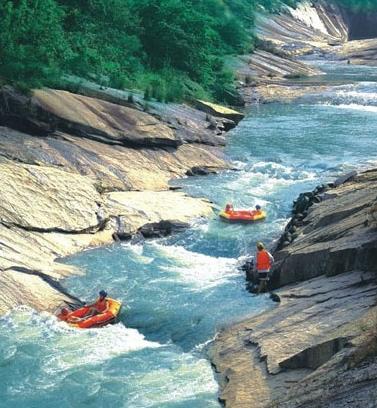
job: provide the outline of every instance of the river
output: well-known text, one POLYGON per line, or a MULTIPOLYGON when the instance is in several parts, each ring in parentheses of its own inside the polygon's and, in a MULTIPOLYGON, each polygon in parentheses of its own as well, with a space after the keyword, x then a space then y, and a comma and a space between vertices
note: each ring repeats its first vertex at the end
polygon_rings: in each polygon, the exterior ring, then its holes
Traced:
POLYGON ((185 232, 170 237, 137 244, 123 243, 87 251, 64 261, 81 267, 87 274, 68 278, 64 283, 71 293, 89 301, 103 287, 113 297, 121 299, 125 304, 120 323, 105 328, 79 331, 57 322, 53 316, 26 308, 17 309, 0 319, 0 406, 21 408, 46 407, 204 408, 219 407, 215 377, 206 355, 206 347, 221 327, 245 316, 275 307, 267 295, 255 296, 246 292, 244 274, 237 268, 243 257, 253 251, 258 239, 270 244, 278 237, 289 218, 292 201, 297 195, 354 168, 369 167, 377 163, 377 69, 334 64, 319 60, 311 61, 328 73, 321 81, 337 85, 332 90, 287 104, 279 103, 252 107, 244 121, 228 135, 227 155, 237 170, 204 177, 193 177, 173 182, 192 195, 209 198, 219 209, 229 201, 238 207, 252 207, 259 203, 269 212, 266 222, 253 225, 238 225, 222 223, 215 215, 212 219, 195 221, 185 232))

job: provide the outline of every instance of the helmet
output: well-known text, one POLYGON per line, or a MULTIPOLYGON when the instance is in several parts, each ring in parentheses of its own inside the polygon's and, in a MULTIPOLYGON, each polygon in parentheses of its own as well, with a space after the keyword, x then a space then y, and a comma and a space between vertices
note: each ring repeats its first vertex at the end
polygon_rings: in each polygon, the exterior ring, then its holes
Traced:
POLYGON ((107 292, 105 290, 101 290, 99 293, 99 296, 102 297, 107 297, 107 292))
POLYGON ((255 206, 256 210, 260 210, 261 208, 261 206, 259 205, 257 205, 255 206))

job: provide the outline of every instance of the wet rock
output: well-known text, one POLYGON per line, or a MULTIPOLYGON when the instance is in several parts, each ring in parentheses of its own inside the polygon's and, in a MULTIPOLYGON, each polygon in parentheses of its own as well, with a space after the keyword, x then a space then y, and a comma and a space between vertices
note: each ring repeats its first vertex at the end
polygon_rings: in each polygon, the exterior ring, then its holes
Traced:
POLYGON ((362 327, 372 316, 375 299, 377 288, 373 274, 354 271, 329 278, 323 276, 277 291, 281 301, 279 306, 220 331, 209 353, 212 362, 220 378, 220 398, 226 407, 238 408, 245 407, 283 407, 287 408, 332 406, 333 401, 342 401, 342 406, 359 407, 360 395, 357 390, 361 388, 368 392, 370 382, 374 391, 366 401, 375 401, 371 397, 376 396, 377 364, 368 364, 370 374, 357 377, 357 373, 347 370, 346 363, 355 351, 349 341, 362 334, 362 327), (347 405, 346 402, 356 391, 358 396, 351 405, 347 405), (343 381, 336 381, 340 376, 343 381))
POLYGON ((155 223, 151 223, 143 225, 139 230, 141 235, 146 238, 159 238, 164 237, 173 233, 181 232, 189 226, 189 224, 177 221, 166 221, 165 220, 155 223))
POLYGON ((225 118, 233 121, 237 123, 244 118, 245 115, 232 109, 221 106, 216 104, 201 100, 195 100, 195 107, 209 114, 219 117, 225 118))
POLYGON ((191 176, 200 176, 207 175, 213 173, 213 171, 211 171, 207 168, 203 167, 199 167, 195 166, 187 171, 186 174, 186 175, 191 176))

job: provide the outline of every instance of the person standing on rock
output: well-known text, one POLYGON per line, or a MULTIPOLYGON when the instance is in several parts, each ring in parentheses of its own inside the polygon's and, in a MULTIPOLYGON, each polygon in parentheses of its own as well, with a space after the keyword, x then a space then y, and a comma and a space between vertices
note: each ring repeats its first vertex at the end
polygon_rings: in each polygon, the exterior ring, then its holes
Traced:
POLYGON ((272 266, 274 262, 273 256, 266 250, 264 245, 262 242, 258 242, 257 245, 256 263, 255 268, 256 266, 257 275, 259 284, 257 293, 259 294, 263 291, 266 291, 269 278, 269 274, 272 266))

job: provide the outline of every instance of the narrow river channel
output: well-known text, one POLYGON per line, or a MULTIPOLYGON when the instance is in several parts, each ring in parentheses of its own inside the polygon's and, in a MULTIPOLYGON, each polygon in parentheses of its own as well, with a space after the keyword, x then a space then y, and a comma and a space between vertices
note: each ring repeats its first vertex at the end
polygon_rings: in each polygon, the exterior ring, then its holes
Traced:
POLYGON ((0 319, 0 406, 22 408, 43 407, 207 408, 220 406, 217 400, 218 387, 206 353, 206 346, 221 327, 241 318, 274 307, 267 295, 253 296, 246 291, 243 273, 237 269, 241 257, 253 252, 256 241, 261 240, 269 244, 279 236, 290 215, 292 200, 301 192, 313 189, 319 183, 332 180, 341 174, 355 168, 359 169, 377 164, 377 70, 373 68, 349 66, 315 61, 327 74, 322 81, 336 84, 336 88, 316 96, 305 97, 294 103, 260 105, 252 108, 243 122, 228 135, 227 155, 237 170, 204 177, 193 177, 173 182, 192 195, 209 198, 219 208, 230 202, 239 207, 252 207, 259 203, 269 213, 266 222, 253 225, 225 224, 216 217, 196 222, 183 233, 167 238, 134 245, 127 243, 86 251, 65 261, 85 269, 86 275, 68 278, 64 283, 71 293, 89 301, 102 287, 113 297, 119 298, 126 304, 119 324, 101 329, 82 331, 70 329, 47 314, 40 314, 28 309, 18 309, 0 319))

